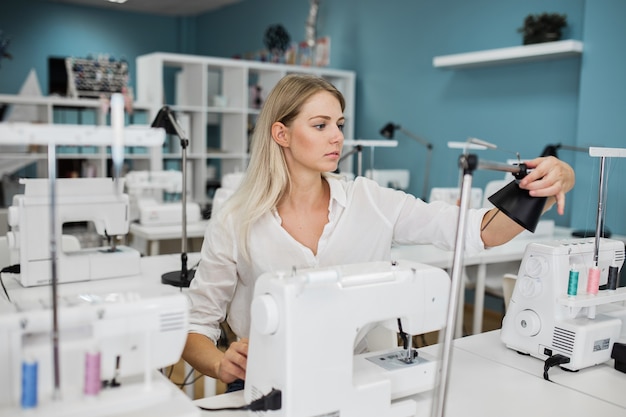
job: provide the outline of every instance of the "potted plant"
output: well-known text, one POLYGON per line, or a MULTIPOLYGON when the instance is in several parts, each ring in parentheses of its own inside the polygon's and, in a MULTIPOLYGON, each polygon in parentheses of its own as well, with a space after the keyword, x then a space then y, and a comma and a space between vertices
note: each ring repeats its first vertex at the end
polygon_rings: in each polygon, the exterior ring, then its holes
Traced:
POLYGON ((567 17, 565 14, 551 13, 541 13, 543 14, 528 15, 524 21, 524 26, 518 29, 518 32, 523 33, 523 45, 538 43, 556 41, 561 39, 562 33, 562 29, 567 26, 567 17))

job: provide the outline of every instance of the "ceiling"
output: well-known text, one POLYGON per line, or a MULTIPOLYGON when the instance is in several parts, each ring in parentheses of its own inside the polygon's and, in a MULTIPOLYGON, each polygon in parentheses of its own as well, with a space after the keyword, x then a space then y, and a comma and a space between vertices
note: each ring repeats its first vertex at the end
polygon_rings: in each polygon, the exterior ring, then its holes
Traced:
POLYGON ((170 16, 193 16, 220 8, 224 6, 240 2, 244 0, 128 0, 123 4, 112 3, 106 0, 46 0, 52 2, 73 4, 88 7, 94 7, 124 11, 128 11, 170 16))

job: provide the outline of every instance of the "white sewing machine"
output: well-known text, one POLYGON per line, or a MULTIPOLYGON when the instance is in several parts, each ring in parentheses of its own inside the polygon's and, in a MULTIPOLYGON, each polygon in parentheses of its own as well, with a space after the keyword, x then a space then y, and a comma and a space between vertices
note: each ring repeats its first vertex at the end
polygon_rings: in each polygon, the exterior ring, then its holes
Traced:
POLYGON ((378 262, 262 275, 257 282, 252 303, 250 341, 244 396, 247 403, 268 393, 274 388, 282 391, 282 409, 268 413, 273 416, 303 417, 308 416, 376 417, 393 416, 415 416, 417 407, 412 395, 430 390, 434 387, 438 365, 436 358, 423 354, 415 357, 416 351, 410 347, 397 347, 397 338, 385 350, 354 355, 356 336, 375 322, 397 333, 400 319, 403 332, 414 335, 441 329, 445 324, 450 285, 450 278, 442 269, 403 260, 396 262, 378 262))
MULTIPOLYGON (((543 360, 557 354, 567 357, 570 362, 560 366, 570 370, 576 370, 609 361, 614 342, 621 338, 626 338, 626 287, 613 290, 601 290, 596 294, 587 294, 588 268, 594 265, 593 260, 595 241, 592 237, 540 243, 532 243, 528 245, 518 273, 516 284, 502 326, 501 339, 507 347, 543 360), (568 296, 569 274, 574 267, 579 272, 576 296, 568 296)), ((623 267, 625 255, 624 242, 603 238, 599 240, 598 267, 601 272, 599 285, 606 285, 609 266, 623 267)))
POLYGON ((188 397, 156 369, 175 364, 179 360, 187 335, 187 300, 183 294, 172 292, 165 293, 158 286, 136 292, 68 295, 59 300, 58 319, 60 390, 58 394, 53 376, 52 312, 48 299, 36 299, 9 304, 0 300, 0 381, 0 416, 58 417, 99 416, 198 416, 199 412, 188 397))
MULTIPOLYGON (((55 242, 61 242, 61 225, 67 222, 84 221, 93 221, 98 235, 112 237, 110 246, 84 249, 72 252, 63 252, 59 243, 58 258, 58 282, 60 283, 137 275, 140 271, 140 253, 132 248, 115 244, 114 237, 127 234, 129 229, 128 196, 122 192, 123 180, 115 182, 110 178, 72 178, 74 179, 56 179, 56 217, 58 234, 55 242)), ((14 196, 13 203, 8 212, 8 220, 11 230, 7 236, 13 264, 20 263, 19 282, 26 287, 51 283, 50 224, 50 185, 48 179, 24 179, 20 181, 25 185, 24 194, 14 196)))
MULTIPOLYGON (((131 171, 126 174, 125 183, 130 202, 130 215, 131 221, 137 221, 144 225, 174 225, 182 223, 182 204, 179 197, 182 192, 182 172, 173 170, 164 171, 131 171)), ((202 220, 200 204, 186 201, 187 222, 198 222, 202 220)))

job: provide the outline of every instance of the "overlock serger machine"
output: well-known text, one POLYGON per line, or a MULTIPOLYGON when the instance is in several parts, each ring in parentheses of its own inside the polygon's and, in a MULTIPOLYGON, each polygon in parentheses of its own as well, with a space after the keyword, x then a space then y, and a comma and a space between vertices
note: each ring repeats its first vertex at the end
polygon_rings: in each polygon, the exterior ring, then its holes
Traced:
POLYGON ((502 326, 501 339, 507 347, 543 360, 560 354, 563 360, 559 365, 570 370, 577 370, 610 360, 613 344, 620 339, 626 340, 626 288, 617 288, 618 271, 623 266, 625 255, 624 242, 600 237, 597 264, 594 265, 594 250, 595 242, 593 238, 581 238, 529 244, 520 266, 515 287, 502 326), (596 279, 595 290, 589 288, 590 280, 596 279))
POLYGON ((438 363, 437 358, 416 352, 409 343, 398 348, 397 338, 384 349, 356 354, 354 350, 358 334, 377 324, 403 336, 409 342, 413 335, 439 330, 445 325, 451 279, 442 269, 402 260, 395 262, 376 262, 262 275, 256 283, 251 312, 250 342, 244 396, 248 403, 276 389, 282 391, 282 408, 268 415, 294 417, 317 416, 367 417, 414 416, 418 405, 410 396, 431 390, 435 386, 438 363))
MULTIPOLYGON (((114 180, 110 178, 73 178, 56 180, 56 203, 55 210, 57 224, 61 225, 68 222, 93 221, 98 235, 110 237, 109 245, 95 248, 86 248, 72 252, 58 251, 59 283, 91 280, 136 275, 140 273, 140 252, 123 245, 116 245, 115 237, 126 235, 129 230, 129 197, 123 193, 123 180, 114 180)), ((21 179, 25 186, 24 194, 14 196, 13 203, 8 212, 8 221, 11 229, 7 235, 13 263, 20 263, 19 282, 26 287, 51 283, 50 218, 50 183, 48 179, 21 179)), ((61 242, 61 227, 59 227, 56 242, 61 242)))
POLYGON ((53 342, 52 310, 49 299, 27 299, 10 303, 0 298, 0 416, 60 417, 135 415, 194 417, 200 414, 187 395, 156 370, 176 363, 180 359, 187 335, 188 306, 185 295, 175 292, 165 292, 161 287, 151 286, 138 290, 114 293, 79 293, 62 297, 59 301, 58 352, 59 362, 53 361, 53 342), (60 382, 52 377, 57 366, 60 382), (61 389, 55 390, 56 381, 61 389))

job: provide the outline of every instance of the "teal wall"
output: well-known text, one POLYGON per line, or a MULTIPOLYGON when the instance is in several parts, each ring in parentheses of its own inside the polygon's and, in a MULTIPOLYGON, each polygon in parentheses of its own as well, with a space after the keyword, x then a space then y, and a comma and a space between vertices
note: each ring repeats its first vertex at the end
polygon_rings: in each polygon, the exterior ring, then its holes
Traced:
MULTIPOLYGON (((463 141, 471 135, 497 144, 503 151, 480 151, 480 158, 503 161, 519 152, 523 158, 537 157, 548 142, 580 146, 626 146, 624 116, 626 83, 623 76, 626 56, 619 51, 626 38, 626 27, 617 19, 626 15, 626 3, 622 0, 387 0, 321 0, 317 26, 318 36, 331 36, 331 67, 354 70, 357 75, 356 138, 380 140, 379 129, 390 120, 434 143, 434 158, 430 186, 456 186, 458 179, 457 158, 460 151, 447 149, 447 141, 463 141), (439 69, 432 67, 433 56, 518 45, 523 42, 518 30, 527 14, 546 12, 566 13, 569 25, 563 37, 585 42, 583 57, 461 70, 439 69)), ((3 1, 0 5, 0 28, 13 38, 10 50, 15 58, 3 61, 0 70, 0 93, 16 93, 31 67, 36 69, 43 89, 47 85, 46 58, 49 54, 82 56, 104 52, 129 59, 134 79, 134 56, 150 52, 163 51, 229 57, 263 48, 263 35, 268 25, 281 23, 295 40, 304 40, 309 0, 249 0, 196 17, 178 18, 84 8, 31 0, 3 1)), ((597 160, 583 153, 563 150, 559 156, 573 165, 577 173, 577 186, 568 196, 566 216, 549 215, 559 224, 594 229, 597 200, 597 160)), ((375 167, 411 169, 410 193, 421 195, 425 152, 421 145, 399 134, 399 148, 375 150, 375 167)), ((615 159, 610 162, 606 225, 615 232, 626 235, 626 202, 621 192, 626 160, 615 159)), ((474 184, 482 188, 488 180, 502 178, 502 173, 479 171, 474 174, 474 184)))

